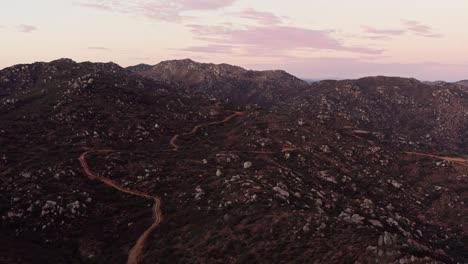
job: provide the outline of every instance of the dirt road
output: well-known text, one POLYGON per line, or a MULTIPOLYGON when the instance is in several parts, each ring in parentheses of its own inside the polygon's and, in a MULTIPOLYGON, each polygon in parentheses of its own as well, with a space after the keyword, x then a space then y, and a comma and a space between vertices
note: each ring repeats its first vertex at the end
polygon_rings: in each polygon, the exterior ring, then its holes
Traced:
MULTIPOLYGON (((94 174, 90 169, 85 157, 91 153, 109 153, 114 151, 112 150, 98 150, 94 151, 87 151, 81 154, 79 158, 80 164, 88 178, 95 181, 97 179, 109 186, 121 192, 153 200, 154 202, 152 209, 154 223, 140 235, 135 244, 130 250, 128 254, 127 264, 137 264, 143 250, 145 242, 151 233, 161 222, 163 218, 161 208, 161 201, 159 197, 150 195, 139 191, 130 190, 123 187, 106 177, 94 174)), ((184 137, 196 133, 199 129, 203 127, 225 123, 237 116, 241 116, 245 114, 244 112, 235 112, 220 121, 209 122, 197 125, 189 132, 182 134, 184 137)), ((176 152, 179 148, 176 142, 179 137, 179 133, 170 138, 169 144, 176 152)), ((260 154, 274 154, 279 152, 267 151, 240 151, 242 152, 260 154)), ((282 146, 281 152, 295 151, 297 148, 286 146, 282 146)))
POLYGON ((113 152, 110 150, 98 150, 96 151, 88 151, 83 153, 79 158, 80 163, 85 173, 89 179, 93 180, 97 179, 101 181, 107 185, 121 192, 153 200, 154 202, 152 209, 153 213, 153 224, 142 233, 139 237, 135 244, 130 250, 128 255, 127 264, 137 264, 143 250, 145 242, 149 235, 161 222, 163 218, 161 208, 161 202, 159 197, 150 195, 142 192, 130 190, 123 187, 114 182, 108 178, 101 176, 95 175, 90 169, 86 160, 86 156, 91 153, 106 153, 113 152))
POLYGON ((455 157, 439 156, 430 154, 415 152, 404 152, 405 154, 410 155, 428 157, 443 160, 449 161, 465 167, 468 167, 468 160, 464 158, 455 157))
MULTIPOLYGON (((232 115, 228 116, 222 120, 221 121, 217 121, 205 123, 197 125, 189 132, 182 134, 184 136, 190 135, 196 133, 200 128, 213 125, 221 124, 227 122, 233 118, 237 116, 241 116, 245 114, 244 112, 237 112, 239 111, 235 112, 232 115)), ((176 151, 180 148, 179 147, 176 142, 179 136, 179 134, 175 134, 170 140, 170 144, 173 148, 174 151, 176 151)))

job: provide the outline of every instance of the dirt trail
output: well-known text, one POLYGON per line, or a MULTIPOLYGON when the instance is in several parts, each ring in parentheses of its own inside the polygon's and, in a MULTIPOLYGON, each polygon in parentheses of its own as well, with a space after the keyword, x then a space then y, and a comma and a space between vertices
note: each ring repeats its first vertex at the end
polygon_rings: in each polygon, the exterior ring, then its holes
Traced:
MULTIPOLYGON (((245 115, 245 112, 242 112, 236 111, 231 115, 227 116, 227 117, 220 121, 217 121, 205 123, 197 125, 189 132, 182 134, 182 136, 187 136, 196 133, 200 128, 213 125, 221 124, 229 121, 233 118, 237 116, 241 116, 245 115)), ((178 151, 179 147, 176 142, 180 135, 176 134, 171 138, 169 143, 172 147, 174 151, 178 151)), ((279 152, 269 151, 228 151, 231 152, 261 154, 275 154, 279 152)), ((281 152, 285 152, 294 151, 298 150, 298 148, 286 146, 282 146, 281 152)))
POLYGON ((113 152, 110 150, 98 150, 96 151, 88 151, 83 153, 79 158, 82 167, 86 175, 92 180, 97 179, 117 190, 129 194, 134 195, 153 200, 154 202, 152 209, 153 213, 153 224, 148 228, 140 236, 134 245, 129 252, 127 262, 127 264, 137 264, 140 256, 142 252, 145 242, 149 235, 161 222, 163 218, 161 209, 161 201, 159 197, 150 195, 142 192, 137 191, 133 191, 122 187, 114 182, 108 178, 101 176, 95 175, 89 168, 86 158, 88 154, 93 152, 98 153, 106 153, 113 152))
POLYGON ((293 147, 287 146, 283 146, 281 152, 288 152, 293 151, 297 151, 300 149, 293 147))
POLYGON ((421 156, 434 158, 444 160, 458 164, 465 167, 468 167, 468 159, 462 158, 451 157, 441 156, 434 155, 430 154, 415 152, 404 152, 405 154, 410 155, 421 156))
POLYGON ((232 153, 243 153, 260 154, 264 154, 268 155, 282 153, 296 151, 302 151, 298 148, 286 146, 281 147, 281 151, 270 151, 262 150, 254 151, 256 150, 248 151, 241 151, 231 150, 233 151, 227 150, 223 152, 232 153))
MULTIPOLYGON (((98 179, 107 185, 121 192, 153 200, 154 202, 152 209, 154 221, 152 225, 143 232, 130 250, 128 254, 127 264, 137 264, 143 250, 145 242, 153 230, 161 223, 163 218, 161 208, 161 201, 159 197, 150 195, 139 191, 135 191, 124 188, 108 178, 107 177, 95 175, 90 169, 85 157, 91 153, 109 153, 114 151, 112 150, 97 150, 95 151, 87 151, 81 154, 79 158, 82 168, 89 179, 94 180, 98 179)), ((246 112, 235 112, 220 121, 209 122, 197 125, 189 132, 182 134, 184 136, 190 135, 196 133, 199 129, 203 127, 225 123, 237 116, 243 116, 246 112)), ((180 134, 176 134, 170 139, 169 143, 172 147, 174 151, 178 151, 179 147, 176 142, 180 134)), ((231 151, 234 152, 240 152, 260 154, 275 154, 279 152, 267 151, 231 151)), ((299 149, 287 146, 282 146, 281 153, 285 152, 298 150, 299 149)))
MULTIPOLYGON (((237 111, 232 114, 233 115, 228 116, 222 120, 221 121, 217 121, 205 123, 198 125, 197 125, 189 132, 182 134, 184 136, 190 135, 196 133, 200 128, 208 126, 213 125, 221 124, 227 122, 233 118, 237 116, 242 116, 246 113, 244 112, 239 112, 237 111)), ((170 140, 170 144, 173 148, 174 151, 176 151, 180 148, 179 147, 176 142, 179 136, 179 134, 175 134, 170 140)))
MULTIPOLYGON (((81 154, 79 158, 80 163, 86 175, 92 180, 98 179, 107 185, 121 192, 153 200, 154 203, 152 208, 154 223, 142 233, 134 245, 130 250, 128 254, 127 264, 137 264, 143 250, 145 242, 153 230, 161 223, 163 218, 161 210, 161 201, 159 197, 150 195, 142 192, 130 190, 123 187, 106 177, 95 175, 90 169, 85 157, 91 153, 108 153, 113 151, 111 150, 98 150, 94 151, 87 151, 81 154)), ((220 121, 211 122, 197 125, 189 132, 181 135, 190 135, 195 133, 202 127, 224 123, 237 116, 241 116, 245 114, 244 112, 234 112, 233 114, 220 121)), ((180 135, 176 134, 171 138, 169 143, 173 148, 173 150, 178 150, 179 146, 175 143, 180 135)))
POLYGON ((177 151, 179 147, 176 143, 177 140, 179 136, 178 134, 174 135, 170 140, 170 144, 173 148, 174 151, 177 151))

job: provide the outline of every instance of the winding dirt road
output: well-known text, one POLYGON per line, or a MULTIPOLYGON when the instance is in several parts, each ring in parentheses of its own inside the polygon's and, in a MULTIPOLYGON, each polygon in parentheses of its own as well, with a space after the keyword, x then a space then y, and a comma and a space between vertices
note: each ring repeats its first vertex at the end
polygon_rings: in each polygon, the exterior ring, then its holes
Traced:
MULTIPOLYGON (((106 177, 95 175, 90 169, 85 157, 91 153, 107 153, 114 152, 111 150, 98 150, 94 151, 87 151, 81 154, 79 158, 80 164, 88 178, 92 180, 97 179, 109 186, 121 192, 153 200, 154 202, 152 209, 154 223, 140 235, 135 244, 130 250, 128 254, 127 264, 137 264, 143 250, 145 242, 153 230, 161 223, 163 218, 161 208, 161 201, 159 197, 150 195, 142 192, 130 190, 123 187, 106 177)), ((222 120, 197 125, 189 132, 181 135, 190 135, 196 133, 200 128, 227 122, 237 116, 241 116, 245 114, 244 112, 234 112, 232 115, 228 116, 222 120)), ((179 136, 178 133, 171 138, 169 143, 173 148, 176 152, 179 148, 176 142, 179 136)))
POLYGON ((140 256, 143 250, 145 242, 151 232, 161 223, 163 218, 161 208, 161 201, 159 197, 150 195, 142 192, 130 190, 120 186, 108 178, 101 176, 95 175, 90 169, 86 160, 86 156, 91 153, 108 153, 113 151, 111 150, 98 150, 96 151, 88 151, 83 153, 79 158, 80 163, 85 173, 89 179, 93 180, 97 179, 101 181, 107 185, 121 192, 153 200, 154 202, 152 209, 153 213, 153 224, 142 233, 139 237, 135 244, 130 250, 128 254, 127 264, 137 264, 140 256))
MULTIPOLYGON (((89 179, 94 180, 98 179, 105 184, 121 192, 153 200, 154 202, 152 209, 154 223, 149 227, 140 235, 135 244, 130 250, 128 254, 127 264, 137 264, 143 250, 145 242, 153 230, 162 222, 163 218, 161 208, 161 201, 159 197, 150 195, 139 191, 135 191, 127 189, 119 185, 107 177, 96 175, 90 169, 85 157, 91 153, 109 153, 114 151, 112 150, 97 150, 93 151, 86 151, 80 155, 79 160, 82 168, 89 179)), ((245 112, 235 112, 220 121, 209 122, 197 125, 189 132, 182 134, 182 137, 196 133, 199 129, 203 127, 225 123, 237 116, 241 116, 245 115, 245 112)), ((177 151, 179 147, 176 142, 179 137, 178 133, 170 139, 169 143, 172 147, 173 151, 177 151)), ((243 152, 259 154, 275 154, 279 152, 267 151, 232 151, 235 152, 243 152)), ((283 146, 280 153, 297 150, 299 149, 287 146, 283 146)))
POLYGON ((468 159, 462 158, 451 157, 441 156, 434 155, 430 154, 415 152, 402 152, 405 154, 410 155, 427 157, 434 158, 451 162, 458 164, 465 167, 468 167, 468 159))
POLYGON ((275 154, 288 152, 295 151, 302 151, 298 148, 296 148, 287 146, 283 146, 281 150, 282 151, 273 151, 259 150, 245 151, 227 150, 224 152, 231 153, 244 153, 257 154, 261 154, 270 155, 275 154))
MULTIPOLYGON (((244 112, 239 112, 237 111, 232 114, 233 115, 228 116, 222 120, 221 121, 217 121, 205 123, 197 125, 189 132, 182 134, 184 136, 190 135, 196 133, 200 128, 208 126, 213 125, 221 124, 227 122, 233 118, 237 116, 242 116, 246 113, 244 112)), ((180 148, 179 147, 176 142, 179 136, 179 134, 177 134, 173 136, 170 141, 170 145, 172 146, 174 151, 176 151, 180 148)))

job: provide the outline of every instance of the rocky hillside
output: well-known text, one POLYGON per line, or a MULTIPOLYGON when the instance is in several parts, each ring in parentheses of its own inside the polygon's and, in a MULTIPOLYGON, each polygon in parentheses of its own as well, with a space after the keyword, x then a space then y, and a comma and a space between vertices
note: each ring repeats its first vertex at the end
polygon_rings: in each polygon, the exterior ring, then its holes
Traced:
POLYGON ((307 84, 284 72, 255 72, 228 65, 197 64, 191 61, 175 61, 124 69, 115 64, 77 63, 69 60, 13 66, 0 71, 0 220, 0 263, 127 263, 137 241, 148 231, 137 263, 305 263, 464 263, 468 261, 467 225, 468 173, 466 134, 468 95, 456 85, 433 86, 411 79, 376 77, 357 80, 327 81, 307 84), (149 197, 159 197, 161 218, 154 214, 155 206, 149 197), (163 220, 152 230, 148 229, 157 220, 163 220))
POLYGON ((131 71, 152 79, 184 87, 193 91, 212 98, 225 99, 237 104, 248 104, 268 107, 278 103, 285 97, 298 94, 308 87, 307 83, 281 70, 269 71, 256 71, 246 70, 240 67, 226 64, 208 64, 195 62, 189 59, 179 60, 165 61, 151 67, 141 67, 135 66, 127 68, 131 71))
POLYGON ((468 87, 468 80, 461 80, 463 81, 459 81, 454 84, 460 85, 466 87, 468 87))
POLYGON ((331 125, 339 129, 345 129, 363 136, 378 137, 403 148, 428 149, 437 149, 465 153, 468 148, 468 92, 456 85, 447 84, 430 86, 414 79, 379 77, 370 77, 357 80, 333 81, 324 81, 312 84, 307 93, 302 93, 300 97, 294 98, 288 104, 305 118, 319 118, 322 123, 331 125))

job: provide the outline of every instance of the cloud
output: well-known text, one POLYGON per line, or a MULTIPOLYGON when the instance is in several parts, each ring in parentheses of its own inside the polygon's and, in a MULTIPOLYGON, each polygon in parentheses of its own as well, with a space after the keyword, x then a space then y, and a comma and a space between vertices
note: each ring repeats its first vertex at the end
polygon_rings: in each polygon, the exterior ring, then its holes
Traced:
POLYGON ((403 24, 406 26, 407 30, 418 35, 426 37, 441 37, 441 34, 434 33, 432 28, 417 21, 411 20, 403 20, 403 24))
POLYGON ((282 23, 282 19, 274 14, 269 12, 263 12, 252 9, 246 9, 239 12, 233 13, 234 16, 239 17, 241 18, 255 21, 261 24, 268 25, 273 25, 282 23))
POLYGON ((246 54, 257 55, 267 54, 272 52, 278 55, 278 53, 285 53, 296 50, 321 50, 344 51, 355 53, 374 54, 379 54, 384 51, 365 47, 360 47, 348 46, 332 36, 332 31, 326 30, 316 30, 298 27, 276 25, 262 26, 249 26, 242 28, 235 28, 227 26, 217 26, 193 25, 188 25, 196 39, 211 43, 208 45, 228 45, 243 49, 246 54))
POLYGON ((22 24, 17 26, 17 31, 19 32, 26 33, 30 33, 39 29, 35 26, 31 25, 22 24))
POLYGON ((207 11, 220 9, 231 5, 237 0, 170 0, 172 1, 164 0, 81 0, 80 6, 88 8, 92 8, 101 10, 146 17, 147 19, 161 20, 171 22, 177 22, 188 17, 181 14, 186 11, 207 11))
POLYGON ((149 60, 153 58, 150 57, 136 57, 132 59, 134 59, 140 61, 149 60))
POLYGON ((110 11, 112 10, 112 5, 107 4, 103 3, 94 3, 87 2, 83 3, 80 3, 80 6, 88 8, 101 9, 101 10, 110 11))
POLYGON ((430 33, 432 30, 429 26, 421 24, 420 22, 409 20, 404 20, 403 22, 406 27, 407 25, 407 29, 411 31, 419 33, 424 34, 430 33))
POLYGON ((232 52, 233 47, 232 46, 222 45, 207 45, 205 46, 191 46, 186 48, 178 49, 176 50, 183 51, 193 52, 202 53, 228 53, 232 52))
POLYGON ((368 26, 362 26, 362 28, 365 32, 366 33, 380 35, 401 35, 405 34, 405 30, 403 29, 378 29, 368 26))
POLYGON ((361 26, 362 30, 368 35, 363 36, 363 38, 379 40, 391 39, 389 38, 409 34, 425 37, 437 38, 443 36, 433 32, 432 28, 419 22, 411 20, 403 20, 400 28, 383 29, 379 29, 369 26, 361 26))
POLYGON ((105 47, 99 46, 92 46, 90 47, 89 47, 86 49, 93 50, 108 51, 109 49, 105 47))
POLYGON ((172 0, 175 2, 179 2, 182 10, 214 10, 229 6, 233 4, 236 0, 182 0, 176 1, 172 0))

